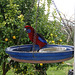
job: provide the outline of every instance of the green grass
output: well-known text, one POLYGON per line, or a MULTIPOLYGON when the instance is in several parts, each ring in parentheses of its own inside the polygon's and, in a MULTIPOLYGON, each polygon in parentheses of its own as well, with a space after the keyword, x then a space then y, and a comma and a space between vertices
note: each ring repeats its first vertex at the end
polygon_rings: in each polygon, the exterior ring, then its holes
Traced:
POLYGON ((73 67, 72 63, 73 65, 74 59, 70 59, 72 60, 65 61, 64 64, 60 65, 61 66, 49 67, 49 69, 47 71, 47 75, 68 75, 68 71, 71 69, 73 69, 73 67), (67 65, 67 63, 71 64, 71 65, 67 65), (59 67, 58 69, 56 68, 59 67))
POLYGON ((47 75, 68 75, 68 71, 71 69, 73 69, 73 67, 69 66, 64 66, 64 67, 57 69, 57 67, 50 67, 47 71, 47 75))
MULTIPOLYGON (((68 75, 68 71, 71 69, 73 69, 73 67, 74 66, 65 64, 68 63, 73 64, 74 60, 75 59, 70 59, 72 60, 65 61, 64 64, 62 64, 58 66, 49 67, 47 71, 46 70, 47 74, 48 75, 68 75)), ((13 69, 12 69, 8 71, 6 75, 15 75, 13 69)), ((0 70, 0 75, 2 75, 1 72, 0 70)))
POLYGON ((8 71, 6 75, 15 75, 12 69, 8 71))

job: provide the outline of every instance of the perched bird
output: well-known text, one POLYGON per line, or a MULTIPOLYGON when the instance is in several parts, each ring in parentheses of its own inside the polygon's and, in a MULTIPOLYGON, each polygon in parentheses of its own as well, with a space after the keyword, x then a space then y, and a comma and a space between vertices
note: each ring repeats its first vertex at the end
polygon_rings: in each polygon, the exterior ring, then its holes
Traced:
POLYGON ((30 40, 34 43, 35 43, 37 46, 38 44, 40 49, 46 45, 47 45, 47 42, 46 41, 40 34, 36 33, 34 29, 35 28, 30 27, 32 26, 26 25, 25 27, 26 31, 28 34, 30 40), (35 33, 35 39, 36 37, 35 42, 34 41, 34 34, 35 33))

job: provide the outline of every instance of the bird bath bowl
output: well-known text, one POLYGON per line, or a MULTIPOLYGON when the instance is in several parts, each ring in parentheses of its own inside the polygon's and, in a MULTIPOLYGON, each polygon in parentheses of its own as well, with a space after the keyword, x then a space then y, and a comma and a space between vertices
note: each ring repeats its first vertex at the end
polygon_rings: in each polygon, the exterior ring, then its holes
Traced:
POLYGON ((74 54, 74 47, 73 46, 61 45, 49 45, 49 44, 45 47, 39 50, 39 52, 36 51, 40 48, 39 47, 38 45, 35 45, 35 51, 32 51, 33 47, 32 43, 30 46, 30 44, 28 45, 23 45, 17 46, 9 47, 6 49, 6 53, 8 53, 11 59, 19 62, 30 63, 51 63, 62 62, 70 59, 73 58, 74 54))

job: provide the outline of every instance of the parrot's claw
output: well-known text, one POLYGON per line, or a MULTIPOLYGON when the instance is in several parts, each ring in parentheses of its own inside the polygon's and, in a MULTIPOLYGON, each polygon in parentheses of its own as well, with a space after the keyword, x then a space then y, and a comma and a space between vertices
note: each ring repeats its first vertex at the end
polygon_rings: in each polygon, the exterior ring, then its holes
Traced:
POLYGON ((37 51, 38 53, 40 49, 38 49, 37 51))

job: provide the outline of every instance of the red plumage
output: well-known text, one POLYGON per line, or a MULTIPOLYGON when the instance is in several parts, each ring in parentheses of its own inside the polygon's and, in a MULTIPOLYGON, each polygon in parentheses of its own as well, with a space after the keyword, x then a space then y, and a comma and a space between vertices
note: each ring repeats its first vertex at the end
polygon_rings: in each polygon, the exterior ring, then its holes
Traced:
POLYGON ((36 33, 35 32, 34 28, 30 27, 32 26, 27 25, 26 27, 25 25, 26 30, 28 33, 29 39, 36 44, 39 45, 39 49, 40 48, 44 47, 47 43, 46 41, 40 34, 36 33), (35 40, 34 37, 34 32, 35 34, 35 40))

